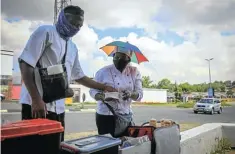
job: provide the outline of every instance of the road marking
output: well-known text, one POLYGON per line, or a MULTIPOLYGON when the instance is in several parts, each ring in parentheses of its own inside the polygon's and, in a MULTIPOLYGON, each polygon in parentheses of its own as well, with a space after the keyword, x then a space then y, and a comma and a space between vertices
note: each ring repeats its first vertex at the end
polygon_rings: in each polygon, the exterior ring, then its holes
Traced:
POLYGON ((81 112, 96 112, 96 110, 94 109, 81 109, 81 112))
POLYGON ((2 115, 17 115, 22 113, 19 112, 6 112, 4 113, 4 112, 0 114, 2 115))
POLYGON ((1 110, 1 113, 7 113, 9 111, 7 110, 1 110))

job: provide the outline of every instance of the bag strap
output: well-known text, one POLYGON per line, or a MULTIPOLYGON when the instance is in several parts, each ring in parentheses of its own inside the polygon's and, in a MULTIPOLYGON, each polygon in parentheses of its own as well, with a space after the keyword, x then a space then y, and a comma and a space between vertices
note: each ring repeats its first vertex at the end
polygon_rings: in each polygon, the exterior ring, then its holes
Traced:
POLYGON ((65 63, 67 52, 67 46, 68 42, 67 44, 68 41, 66 40, 65 48, 65 52, 64 55, 62 59, 62 64, 66 64, 65 63))
POLYGON ((42 68, 42 67, 39 61, 40 61, 41 57, 42 57, 46 50, 47 49, 49 48, 51 44, 48 43, 49 39, 49 35, 47 32, 46 34, 45 47, 41 55, 38 60, 38 61, 36 65, 38 68, 42 68))
MULTIPOLYGON (((40 61, 40 60, 42 56, 45 52, 51 45, 51 42, 50 44, 48 43, 49 39, 49 35, 47 32, 46 38, 46 42, 45 40, 46 44, 45 47, 36 65, 38 68, 42 68, 42 67, 39 61, 40 61)), ((66 64, 65 63, 67 52, 67 42, 69 41, 66 41, 65 47, 65 51, 64 55, 62 59, 62 64, 66 64)))
POLYGON ((111 106, 112 105, 110 105, 104 101, 103 102, 108 108, 114 116, 116 119, 117 117, 117 115, 114 110, 111 106))

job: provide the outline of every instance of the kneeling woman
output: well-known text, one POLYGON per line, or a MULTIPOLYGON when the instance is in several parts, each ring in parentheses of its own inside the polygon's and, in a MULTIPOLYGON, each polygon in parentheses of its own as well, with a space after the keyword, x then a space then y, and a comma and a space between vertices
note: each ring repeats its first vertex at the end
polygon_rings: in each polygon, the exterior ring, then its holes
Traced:
POLYGON ((130 126, 132 122, 132 114, 131 105, 132 101, 139 101, 143 98, 142 84, 141 75, 137 68, 130 65, 132 52, 130 51, 125 51, 125 49, 119 48, 115 53, 113 57, 113 64, 108 66, 104 67, 97 72, 95 78, 96 81, 114 87, 122 95, 121 99, 114 99, 103 102, 104 96, 102 92, 95 89, 90 89, 90 94, 97 102, 96 124, 100 135, 105 134, 110 134, 114 137, 120 137, 125 135, 125 132, 119 135, 115 135, 115 129, 116 121, 114 116, 110 110, 105 103, 108 103, 117 115, 130 120, 130 126))

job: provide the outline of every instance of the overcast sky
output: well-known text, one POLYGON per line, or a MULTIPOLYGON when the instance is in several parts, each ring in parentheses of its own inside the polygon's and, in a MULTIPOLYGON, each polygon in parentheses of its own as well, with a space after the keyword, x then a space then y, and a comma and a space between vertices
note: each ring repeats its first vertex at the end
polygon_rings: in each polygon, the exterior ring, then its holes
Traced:
MULTIPOLYGON (((143 76, 150 75, 154 81, 158 81, 163 78, 168 78, 173 81, 195 83, 204 82, 208 82, 208 67, 207 62, 203 59, 212 57, 215 59, 211 62, 212 80, 235 80, 235 0, 137 0, 94 0, 90 1, 80 0, 72 0, 73 5, 78 5, 85 10, 85 23, 82 29, 73 39, 79 49, 79 54, 82 67, 87 75, 92 76, 97 70, 106 65, 111 64, 111 60, 103 52, 99 50, 99 47, 114 40, 120 40, 127 41, 139 47, 149 60, 149 63, 140 64, 138 67, 143 76)), ((2 0, 1 28, 2 32, 2 48, 16 51, 15 56, 15 62, 14 66, 17 67, 16 61, 33 30, 42 24, 51 24, 53 21, 53 16, 54 0, 2 0)))

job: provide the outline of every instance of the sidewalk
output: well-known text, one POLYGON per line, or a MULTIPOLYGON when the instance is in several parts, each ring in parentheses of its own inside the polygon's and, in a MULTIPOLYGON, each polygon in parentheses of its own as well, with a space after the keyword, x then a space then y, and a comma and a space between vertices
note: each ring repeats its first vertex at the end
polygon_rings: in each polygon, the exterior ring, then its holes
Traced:
MULTIPOLYGON (((1 102, 1 113, 8 113, 17 112, 21 112, 21 104, 20 104, 17 102, 8 102, 4 101, 6 102, 1 102)), ((78 105, 81 103, 71 106, 66 106, 66 108, 65 112, 95 112, 96 105, 88 106, 90 105, 84 105, 84 108, 81 108, 81 105, 78 105)))

